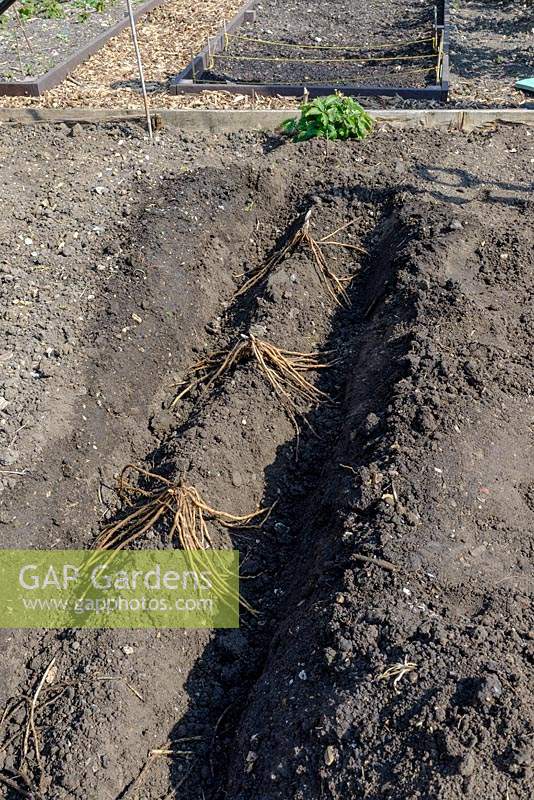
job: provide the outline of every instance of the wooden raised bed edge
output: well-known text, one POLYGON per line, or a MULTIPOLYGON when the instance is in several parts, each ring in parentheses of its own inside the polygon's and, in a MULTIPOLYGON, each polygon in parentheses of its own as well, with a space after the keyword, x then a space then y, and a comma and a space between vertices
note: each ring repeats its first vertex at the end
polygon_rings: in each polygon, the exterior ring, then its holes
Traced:
POLYGON ((196 83, 193 76, 201 74, 206 70, 210 53, 223 51, 225 42, 225 32, 232 32, 241 26, 244 22, 254 18, 254 7, 259 0, 248 0, 226 26, 226 30, 220 30, 205 48, 191 61, 189 65, 171 80, 169 90, 171 94, 190 94, 205 91, 222 91, 248 95, 283 96, 300 97, 307 91, 311 97, 331 94, 336 91, 351 96, 399 96, 404 98, 445 102, 448 98, 449 84, 449 33, 450 27, 449 0, 437 0, 437 29, 442 33, 443 53, 441 69, 441 81, 437 84, 419 88, 411 87, 348 85, 280 84, 196 83))
MULTIPOLYGON (((64 80, 70 72, 81 63, 85 61, 96 52, 111 38, 119 34, 123 29, 129 25, 129 19, 125 11, 125 17, 119 20, 96 37, 86 45, 82 47, 66 60, 60 63, 39 77, 20 81, 0 81, 0 95, 15 96, 40 96, 46 91, 54 87, 64 80)), ((136 19, 161 4, 165 0, 147 0, 135 10, 134 15, 136 19)))
MULTIPOLYGON (((521 124, 534 127, 534 109, 509 108, 505 109, 394 109, 384 110, 374 109, 370 112, 378 125, 386 125, 420 129, 441 128, 466 131, 498 124, 506 125, 521 124)), ((272 110, 163 109, 154 108, 151 113, 155 121, 159 117, 163 125, 186 132, 209 132, 214 133, 244 131, 276 130, 283 121, 290 117, 298 118, 299 113, 297 109, 272 110)), ((22 108, 0 108, 0 125, 69 124, 103 125, 126 122, 145 124, 146 120, 143 110, 75 108, 54 109, 34 107, 22 108)))

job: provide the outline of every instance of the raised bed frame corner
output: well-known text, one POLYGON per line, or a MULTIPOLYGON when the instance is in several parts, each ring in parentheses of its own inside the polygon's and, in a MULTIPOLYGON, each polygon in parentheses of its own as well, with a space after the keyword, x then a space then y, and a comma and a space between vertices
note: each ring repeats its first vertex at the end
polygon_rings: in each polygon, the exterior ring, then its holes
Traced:
MULTIPOLYGON (((125 16, 119 20, 74 53, 68 58, 40 76, 18 81, 0 81, 0 95, 9 96, 27 96, 36 97, 53 88, 61 82, 78 66, 103 47, 107 41, 117 35, 129 25, 129 18, 126 11, 125 16)), ((134 11, 135 19, 152 10, 163 2, 163 0, 147 0, 134 11)))
POLYGON ((177 75, 171 79, 169 90, 171 94, 192 94, 207 91, 224 91, 237 94, 300 97, 306 92, 312 97, 331 94, 337 90, 348 96, 399 96, 403 98, 447 102, 450 82, 449 75, 449 33, 450 29, 449 0, 437 0, 436 13, 436 30, 439 42, 439 63, 440 81, 436 84, 423 87, 372 86, 360 85, 342 85, 286 84, 222 83, 196 83, 196 76, 207 70, 211 54, 223 52, 227 33, 233 32, 245 22, 254 20, 255 13, 254 8, 259 0, 248 0, 231 20, 212 37, 208 38, 208 45, 177 75))

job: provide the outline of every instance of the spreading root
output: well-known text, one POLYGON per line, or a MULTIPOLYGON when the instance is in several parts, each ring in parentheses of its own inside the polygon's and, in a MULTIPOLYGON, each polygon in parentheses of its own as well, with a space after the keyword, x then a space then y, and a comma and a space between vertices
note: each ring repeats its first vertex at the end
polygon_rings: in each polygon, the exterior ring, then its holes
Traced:
POLYGON ((264 523, 269 513, 268 509, 262 509, 247 515, 237 516, 213 508, 206 503, 196 488, 181 481, 174 483, 159 475, 129 464, 122 471, 119 477, 117 492, 124 506, 131 509, 123 518, 105 528, 96 541, 97 549, 122 549, 141 537, 162 520, 170 522, 170 539, 176 538, 184 551, 200 550, 213 547, 206 522, 212 520, 228 527, 246 527, 261 518, 260 524, 264 523), (156 484, 156 488, 149 491, 138 486, 127 480, 127 476, 131 471, 156 484))
MULTIPOLYGON (((207 520, 215 521, 224 526, 234 528, 262 527, 270 515, 272 508, 259 510, 246 515, 238 516, 213 508, 206 503, 196 488, 181 481, 174 483, 161 476, 130 464, 123 469, 119 478, 117 492, 124 506, 130 509, 123 518, 105 528, 97 539, 96 548, 100 550, 121 550, 144 535, 159 522, 166 521, 170 526, 170 540, 177 538, 191 570, 203 568, 200 551, 213 548, 207 525, 207 520), (131 470, 157 486, 154 490, 146 490, 130 482, 126 476, 131 470)), ((221 559, 221 565, 211 576, 213 591, 221 603, 228 604, 236 601, 253 614, 257 612, 238 592, 234 597, 224 579, 227 570, 221 559)))
POLYGON ((329 396, 317 388, 301 374, 306 371, 323 369, 333 364, 320 362, 317 353, 304 353, 282 350, 267 342, 251 335, 242 339, 231 350, 214 353, 196 364, 191 370, 181 390, 172 403, 173 407, 199 385, 203 386, 204 390, 208 390, 230 370, 238 364, 246 360, 253 359, 281 402, 298 431, 296 416, 302 413, 301 409, 302 403, 313 403, 330 400, 329 396))
POLYGON ((352 276, 337 276, 329 267, 323 248, 331 246, 336 246, 357 251, 366 254, 365 249, 356 244, 341 242, 334 237, 346 229, 356 221, 350 221, 317 241, 310 232, 310 221, 313 209, 309 209, 304 216, 303 222, 289 238, 284 246, 274 252, 264 264, 248 273, 248 278, 234 296, 238 297, 244 294, 261 281, 287 257, 291 255, 299 246, 308 247, 312 254, 314 264, 318 274, 326 290, 337 304, 349 305, 349 299, 347 294, 346 287, 352 280, 352 276))

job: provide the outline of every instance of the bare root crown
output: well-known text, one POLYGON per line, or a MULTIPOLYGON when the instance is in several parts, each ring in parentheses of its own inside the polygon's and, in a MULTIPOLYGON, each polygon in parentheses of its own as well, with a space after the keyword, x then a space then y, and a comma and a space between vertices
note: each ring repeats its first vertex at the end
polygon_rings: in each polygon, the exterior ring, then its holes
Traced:
POLYGON ((313 207, 306 212, 301 226, 293 233, 282 247, 272 253, 265 263, 250 272, 248 278, 240 289, 236 292, 235 297, 241 296, 262 280, 286 258, 292 254, 299 246, 305 246, 310 249, 317 272, 327 292, 337 304, 343 303, 349 306, 349 299, 345 287, 352 281, 352 276, 337 276, 330 268, 323 250, 324 246, 337 246, 348 249, 356 250, 362 253, 366 253, 365 249, 356 244, 341 242, 333 238, 346 229, 356 221, 350 221, 317 241, 310 232, 310 221, 313 207))
POLYGON ((181 390, 172 403, 173 407, 196 387, 202 385, 206 391, 210 388, 226 373, 237 364, 248 359, 253 359, 279 399, 298 430, 295 416, 301 412, 299 402, 313 403, 331 399, 328 395, 316 387, 301 374, 306 371, 323 369, 331 365, 318 360, 319 353, 304 353, 280 349, 268 342, 251 335, 242 339, 228 351, 220 351, 209 356, 196 364, 191 370, 181 390))
POLYGON ((247 515, 237 516, 213 508, 206 503, 196 488, 182 482, 174 483, 161 476, 130 464, 123 469, 119 478, 117 492, 123 504, 132 509, 125 517, 105 528, 97 539, 96 545, 97 549, 122 549, 141 537, 163 519, 170 521, 170 538, 177 538, 181 547, 185 550, 195 550, 213 547, 205 520, 212 519, 226 526, 248 526, 256 519, 263 517, 262 525, 269 512, 265 508, 247 515), (126 480, 127 473, 132 471, 156 483, 157 488, 150 491, 141 488, 126 480))
MULTIPOLYGON (((121 550, 145 534, 159 521, 165 520, 170 523, 170 538, 177 538, 193 571, 198 566, 200 551, 213 547, 206 520, 213 520, 227 527, 249 527, 255 523, 258 528, 266 522, 272 509, 261 509, 246 515, 235 515, 213 508, 206 503, 197 489, 182 482, 174 483, 161 476, 130 464, 124 468, 119 478, 117 491, 124 505, 131 509, 122 519, 104 528, 96 542, 96 549, 121 550), (130 470, 158 485, 153 491, 146 490, 129 482, 125 476, 130 470)), ((233 596, 224 581, 225 566, 221 563, 220 570, 211 575, 213 590, 223 604, 231 602, 233 596)), ((234 599, 255 615, 255 609, 237 592, 234 599)))

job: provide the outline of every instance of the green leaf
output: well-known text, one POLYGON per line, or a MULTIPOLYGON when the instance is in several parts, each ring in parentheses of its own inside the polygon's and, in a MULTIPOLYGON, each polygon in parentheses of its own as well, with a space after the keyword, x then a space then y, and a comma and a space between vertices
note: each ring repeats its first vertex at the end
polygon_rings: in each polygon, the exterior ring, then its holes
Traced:
MULTIPOLYGON (((365 111, 360 104, 350 97, 345 97, 339 93, 316 99, 301 105, 301 120, 286 120, 281 127, 283 131, 293 136, 294 141, 305 141, 316 137, 345 140, 349 138, 362 139, 366 137, 373 128, 373 120, 365 111)), ((45 2, 54 3, 58 0, 39 0, 45 2)), ((103 2, 103 0, 88 0, 92 2, 103 2)), ((24 0, 28 3, 36 0, 24 0)))
POLYGON ((280 128, 285 132, 289 134, 293 133, 297 127, 297 119, 289 119, 282 122, 280 128))

